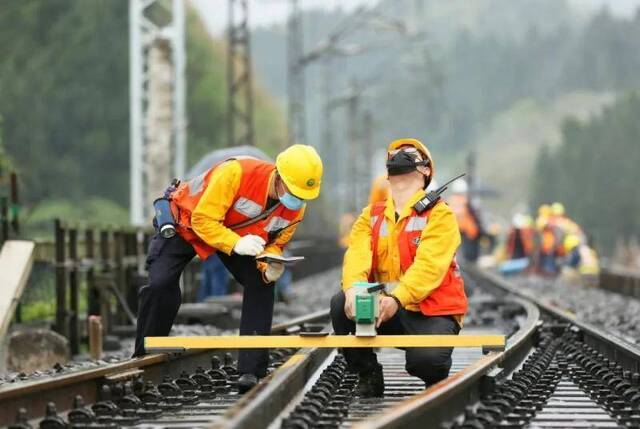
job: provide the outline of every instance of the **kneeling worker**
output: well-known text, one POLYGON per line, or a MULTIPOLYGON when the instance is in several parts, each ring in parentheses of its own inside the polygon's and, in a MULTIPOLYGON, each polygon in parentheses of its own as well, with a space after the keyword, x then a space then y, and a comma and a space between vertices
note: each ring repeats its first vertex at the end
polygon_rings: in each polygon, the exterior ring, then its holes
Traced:
MULTIPOLYGON (((353 334, 355 330, 354 313, 354 283, 372 281, 387 283, 387 295, 382 295, 379 302, 378 334, 387 335, 409 334, 414 335, 429 334, 458 335, 467 306, 467 300, 462 279, 454 256, 461 240, 454 212, 441 200, 420 214, 412 207, 425 195, 425 190, 433 178, 434 166, 429 150, 419 141, 411 138, 393 141, 388 148, 387 170, 390 184, 390 195, 385 201, 369 205, 362 212, 353 227, 344 260, 341 291, 331 299, 331 314, 334 331, 339 335, 353 334)), ((452 348, 406 348, 406 371, 419 378, 428 386, 447 377, 451 366, 452 348)), ((362 397, 381 397, 385 389, 382 369, 373 350, 365 348, 350 348, 343 350, 350 371, 359 373, 358 394, 362 397)))
MULTIPOLYGON (((323 166, 320 157, 311 146, 293 145, 278 155, 275 164, 248 157, 232 158, 214 166, 200 176, 179 185, 169 198, 178 234, 168 239, 157 234, 150 243, 147 264, 150 284, 140 289, 136 342, 134 356, 144 355, 144 336, 168 336, 181 302, 179 279, 184 268, 196 254, 203 260, 215 253, 239 283, 244 286, 240 331, 240 335, 265 335, 270 333, 274 302, 274 283, 284 272, 284 264, 257 262, 255 257, 267 253, 282 255, 283 248, 290 240, 298 223, 303 217, 306 201, 319 196, 323 166)), ((256 350, 240 350, 238 360, 238 388, 242 393, 257 384, 258 378, 265 376, 268 364, 268 353, 266 349, 256 350)))

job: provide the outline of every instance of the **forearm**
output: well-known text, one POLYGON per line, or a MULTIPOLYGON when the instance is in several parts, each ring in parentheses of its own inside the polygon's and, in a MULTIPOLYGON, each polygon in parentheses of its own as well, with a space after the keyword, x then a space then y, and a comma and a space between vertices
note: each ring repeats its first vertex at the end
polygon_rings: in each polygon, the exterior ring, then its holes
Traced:
POLYGON ((201 213, 194 213, 192 216, 192 228, 197 235, 210 246, 223 252, 230 255, 235 245, 240 238, 240 236, 222 224, 223 223, 201 213))

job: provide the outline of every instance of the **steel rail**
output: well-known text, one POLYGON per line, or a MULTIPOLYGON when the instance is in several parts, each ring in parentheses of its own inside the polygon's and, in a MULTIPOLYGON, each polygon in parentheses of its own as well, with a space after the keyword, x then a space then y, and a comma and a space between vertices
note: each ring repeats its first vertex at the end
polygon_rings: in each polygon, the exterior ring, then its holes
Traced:
POLYGON ((282 365, 260 383, 256 388, 249 392, 220 418, 209 427, 213 429, 233 428, 238 429, 263 429, 268 422, 272 422, 304 387, 307 382, 314 373, 332 353, 331 349, 313 348, 315 349, 303 349, 291 357, 282 365))
POLYGON ((358 428, 400 428, 425 427, 427 421, 429 427, 439 427, 445 423, 450 423, 463 414, 468 406, 479 402, 482 392, 492 391, 492 387, 497 381, 505 378, 514 371, 537 342, 538 329, 542 324, 542 318, 559 327, 570 327, 573 332, 578 334, 581 342, 598 352, 625 370, 636 372, 640 372, 640 350, 636 346, 616 337, 597 327, 579 320, 572 314, 535 295, 519 290, 497 275, 474 267, 465 267, 465 271, 477 285, 496 296, 518 301, 527 309, 528 317, 522 328, 508 341, 504 353, 492 352, 465 369, 379 415, 374 415, 354 426, 358 428))
POLYGON ((387 428, 425 428, 425 422, 429 422, 428 427, 437 427, 441 424, 454 418, 464 412, 465 407, 470 403, 479 400, 481 392, 499 379, 504 377, 520 364, 531 349, 535 341, 536 333, 540 325, 540 313, 535 305, 522 299, 512 299, 524 308, 527 316, 519 330, 507 340, 506 348, 503 352, 492 351, 471 365, 446 379, 430 387, 422 393, 414 396, 400 403, 381 414, 376 414, 354 426, 360 429, 387 428))
MULTIPOLYGON (((26 408, 29 420, 40 417, 47 403, 54 402, 58 410, 67 410, 73 408, 73 400, 78 394, 88 403, 98 402, 101 385, 114 380, 120 381, 134 378, 144 374, 145 380, 160 382, 166 374, 180 374, 183 370, 193 371, 199 366, 209 366, 211 357, 222 352, 221 350, 192 350, 178 354, 154 354, 119 363, 106 365, 102 367, 49 377, 41 380, 26 381, 0 387, 0 428, 13 423, 19 408, 26 408)), ((299 330, 303 325, 317 322, 327 317, 327 312, 318 312, 305 317, 299 317, 272 327, 272 333, 282 333, 299 330)))
POLYGON ((511 295, 535 303, 540 309, 542 313, 571 324, 580 331, 584 342, 611 360, 620 364, 623 369, 635 372, 640 372, 640 348, 636 345, 628 342, 624 339, 591 324, 577 319, 574 314, 556 306, 532 294, 516 288, 510 284, 504 279, 496 274, 473 267, 465 267, 465 271, 482 283, 482 287, 498 295, 504 296, 511 295))
MULTIPOLYGON (((332 349, 308 348, 303 348, 295 354, 258 384, 255 388, 248 392, 232 407, 208 428, 215 429, 229 428, 242 429, 263 429, 267 422, 272 422, 287 406, 302 389, 310 378, 332 353, 332 349)), ((272 329, 275 332, 282 331, 294 334, 300 332, 302 328, 311 324, 317 324, 323 321, 327 321, 330 315, 328 310, 321 310, 306 316, 299 317, 282 324, 274 325, 272 329)))

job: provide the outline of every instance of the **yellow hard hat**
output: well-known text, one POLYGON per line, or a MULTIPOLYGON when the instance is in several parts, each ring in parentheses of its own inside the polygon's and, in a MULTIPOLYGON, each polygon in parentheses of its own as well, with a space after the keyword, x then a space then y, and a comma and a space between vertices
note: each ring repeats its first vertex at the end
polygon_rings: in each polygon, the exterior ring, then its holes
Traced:
POLYGON ((551 206, 551 213, 556 216, 563 216, 565 213, 565 208, 563 204, 558 202, 554 202, 551 206))
POLYGON ((431 170, 431 180, 433 180, 435 173, 435 167, 433 159, 427 147, 420 141, 416 139, 412 138, 403 138, 391 142, 387 149, 387 153, 397 149, 403 146, 412 146, 419 150, 429 161, 429 166, 431 170))
POLYGON ((538 216, 545 217, 550 215, 551 213, 551 207, 547 204, 542 204, 538 209, 538 216))
POLYGON ((296 144, 289 147, 278 155, 276 159, 276 168, 280 176, 293 195, 304 200, 311 200, 317 198, 320 192, 320 188, 323 170, 323 166, 321 158, 313 147, 306 145, 296 144))
POLYGON ((568 234, 565 238, 563 243, 565 250, 565 251, 569 252, 574 248, 580 244, 580 240, 579 237, 574 234, 568 234))

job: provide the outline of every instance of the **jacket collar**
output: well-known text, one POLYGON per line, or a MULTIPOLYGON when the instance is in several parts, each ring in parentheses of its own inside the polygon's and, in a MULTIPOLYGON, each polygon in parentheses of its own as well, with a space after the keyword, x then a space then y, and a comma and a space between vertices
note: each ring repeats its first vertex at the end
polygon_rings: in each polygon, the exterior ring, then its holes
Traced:
MULTIPOLYGON (((421 189, 415 192, 412 197, 408 200, 404 207, 399 211, 399 215, 398 222, 407 217, 411 216, 413 212, 413 206, 425 195, 424 190, 421 189)), ((387 219, 395 220, 395 211, 396 211, 393 199, 390 192, 385 203, 385 209, 384 214, 387 219)))

